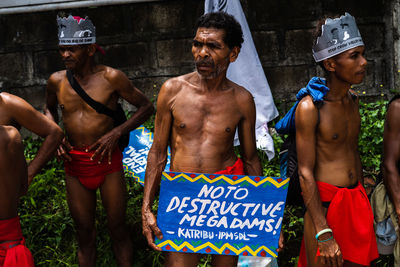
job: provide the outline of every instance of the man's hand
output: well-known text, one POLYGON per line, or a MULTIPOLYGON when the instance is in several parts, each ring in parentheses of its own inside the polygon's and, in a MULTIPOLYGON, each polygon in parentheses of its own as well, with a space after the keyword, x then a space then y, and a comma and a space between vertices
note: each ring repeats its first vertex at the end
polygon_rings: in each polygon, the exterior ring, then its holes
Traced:
POLYGON ((324 242, 318 242, 318 248, 320 253, 319 258, 320 258, 322 263, 328 265, 326 266, 339 267, 343 266, 343 260, 341 251, 338 245, 334 239, 324 242))
POLYGON ((108 158, 108 162, 110 165, 112 161, 112 154, 115 148, 118 144, 118 141, 121 136, 121 133, 114 128, 114 129, 103 136, 93 144, 89 147, 88 151, 90 151, 96 148, 97 148, 91 158, 91 160, 96 160, 100 163, 106 155, 108 158))
POLYGON ((283 231, 281 230, 278 244, 279 248, 276 250, 278 253, 283 251, 284 247, 284 238, 283 231))
POLYGON ((163 250, 155 244, 154 241, 154 235, 158 237, 156 238, 162 239, 163 237, 161 230, 159 229, 157 225, 156 218, 149 208, 143 208, 142 211, 142 224, 143 234, 146 238, 149 246, 155 250, 159 251, 163 250))
POLYGON ((70 155, 69 156, 69 151, 72 150, 72 146, 70 144, 66 139, 65 136, 62 141, 57 150, 57 158, 60 160, 67 161, 71 161, 72 159, 70 155))

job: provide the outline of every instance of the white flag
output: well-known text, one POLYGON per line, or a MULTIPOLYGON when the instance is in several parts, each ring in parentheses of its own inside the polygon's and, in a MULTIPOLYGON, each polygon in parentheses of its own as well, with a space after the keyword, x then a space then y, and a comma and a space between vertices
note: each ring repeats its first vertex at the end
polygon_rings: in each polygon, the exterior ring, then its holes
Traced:
MULTIPOLYGON (((260 61, 243 11, 239 0, 205 0, 205 13, 223 11, 233 16, 240 24, 242 28, 244 40, 241 50, 237 59, 234 63, 230 64, 227 74, 228 79, 246 88, 253 95, 256 106, 256 133, 257 147, 265 152, 270 160, 274 157, 274 150, 273 141, 269 133, 267 123, 277 117, 278 113, 273 100, 269 85, 266 78, 260 61)), ((239 144, 238 136, 236 133, 235 140, 235 145, 239 144)))

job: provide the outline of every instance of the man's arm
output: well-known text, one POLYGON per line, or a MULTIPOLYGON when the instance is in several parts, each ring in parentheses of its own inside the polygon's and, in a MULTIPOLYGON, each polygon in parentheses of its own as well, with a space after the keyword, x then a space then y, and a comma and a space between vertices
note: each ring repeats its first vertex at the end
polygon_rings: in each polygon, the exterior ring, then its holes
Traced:
POLYGON ((240 143, 241 156, 244 164, 245 173, 249 175, 256 176, 262 176, 262 170, 259 158, 258 158, 256 146, 255 130, 256 110, 254 101, 252 96, 248 91, 244 91, 239 94, 238 100, 238 104, 243 116, 238 126, 238 132, 240 143))
POLYGON ((400 158, 400 100, 396 100, 389 105, 389 107, 386 116, 384 131, 384 135, 383 172, 383 176, 386 187, 390 197, 395 207, 396 213, 398 217, 400 223, 400 179, 398 167, 398 163, 400 158))
MULTIPOLYGON (((46 99, 46 105, 44 111, 46 117, 58 124, 59 118, 57 108, 58 104, 57 95, 56 93, 61 79, 64 74, 63 72, 57 72, 52 74, 48 80, 47 84, 46 99)), ((72 159, 68 153, 72 148, 68 141, 64 137, 59 145, 57 149, 57 158, 64 160, 71 161, 72 159)))
POLYGON ((6 107, 7 112, 9 112, 9 116, 20 125, 44 139, 44 140, 35 158, 29 163, 28 170, 28 183, 30 184, 34 177, 52 156, 61 141, 63 134, 60 128, 53 121, 49 120, 46 116, 34 109, 31 105, 21 98, 7 93, 2 93, 2 98, 6 107))
POLYGON ((169 80, 162 86, 158 96, 157 105, 157 111, 155 121, 155 129, 152 147, 151 148, 148 154, 147 165, 145 175, 145 182, 142 209, 142 219, 143 233, 147 240, 150 247, 161 252, 161 248, 155 246, 153 233, 160 239, 162 239, 162 234, 156 223, 156 218, 152 212, 152 207, 155 195, 160 183, 162 172, 164 170, 167 160, 167 148, 169 140, 172 123, 172 116, 170 108, 170 99, 173 94, 171 87, 173 87, 173 83, 169 80))
POLYGON ((59 118, 57 110, 58 102, 56 93, 58 85, 58 78, 59 73, 55 73, 50 76, 50 77, 47 82, 46 99, 46 104, 44 110, 45 115, 51 120, 58 124, 59 120, 59 118))
POLYGON ((118 95, 137 108, 136 112, 125 122, 112 130, 90 146, 90 150, 97 147, 95 152, 91 158, 95 158, 100 154, 100 162, 104 156, 108 156, 108 161, 111 162, 111 155, 117 144, 120 137, 125 134, 138 127, 148 119, 154 111, 154 108, 152 104, 142 92, 135 87, 133 85, 125 74, 118 70, 112 69, 107 72, 106 77, 115 89, 118 95))
MULTIPOLYGON (((300 183, 302 190, 304 202, 314 225, 316 233, 329 227, 327 223, 314 176, 314 171, 316 156, 316 130, 318 118, 318 111, 311 99, 311 97, 307 97, 299 103, 295 114, 296 136, 296 144, 298 163, 299 175, 300 183)), ((342 262, 341 253, 336 253, 340 248, 334 239, 330 240, 325 242, 318 242, 318 247, 320 251, 322 263, 329 263, 332 261, 336 263, 342 262)), ((326 240, 329 236, 325 237, 326 233, 320 238, 326 240)))

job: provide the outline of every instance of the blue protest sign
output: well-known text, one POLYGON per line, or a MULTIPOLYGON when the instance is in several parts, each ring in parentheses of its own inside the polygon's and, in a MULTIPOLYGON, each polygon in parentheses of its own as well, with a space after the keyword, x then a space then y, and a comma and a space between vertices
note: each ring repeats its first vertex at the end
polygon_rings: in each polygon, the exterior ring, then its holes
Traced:
MULTIPOLYGON (((130 132, 129 144, 128 145, 123 152, 123 167, 126 173, 127 173, 136 180, 142 185, 144 185, 146 165, 147 165, 147 156, 152 145, 153 141, 153 133, 151 132, 145 127, 142 125, 130 132)), ((168 157, 166 166, 165 170, 168 171, 170 164, 170 150, 168 147, 168 157)))
POLYGON ((229 255, 260 256, 264 257, 269 256, 277 257, 278 244, 289 179, 269 177, 237 175, 203 174, 168 172, 164 172, 162 176, 157 222, 163 234, 163 240, 156 239, 156 244, 165 251, 229 255))

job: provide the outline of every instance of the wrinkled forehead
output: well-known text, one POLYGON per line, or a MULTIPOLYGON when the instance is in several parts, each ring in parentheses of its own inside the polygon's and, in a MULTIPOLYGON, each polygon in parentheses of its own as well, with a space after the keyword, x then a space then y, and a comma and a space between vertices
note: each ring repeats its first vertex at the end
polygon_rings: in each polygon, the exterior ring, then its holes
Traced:
POLYGON ((208 40, 224 42, 225 32, 225 30, 223 29, 211 28, 199 27, 196 32, 194 39, 198 41, 204 41, 208 40))

